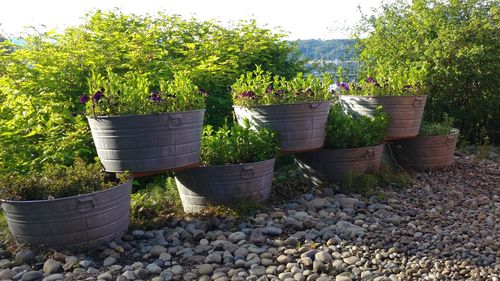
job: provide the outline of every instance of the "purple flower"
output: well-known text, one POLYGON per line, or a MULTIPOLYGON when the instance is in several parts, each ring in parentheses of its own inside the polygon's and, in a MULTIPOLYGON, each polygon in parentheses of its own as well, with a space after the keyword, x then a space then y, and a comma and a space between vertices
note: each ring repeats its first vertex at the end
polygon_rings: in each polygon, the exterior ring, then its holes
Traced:
POLYGON ((252 91, 244 91, 246 92, 242 92, 240 95, 240 97, 244 98, 248 98, 252 99, 256 97, 256 94, 252 91))
POLYGON ((157 91, 153 91, 150 93, 150 97, 148 97, 149 100, 154 102, 157 103, 161 101, 162 100, 160 96, 160 93, 157 91))
POLYGON ((281 97, 284 93, 284 91, 282 90, 279 90, 275 91, 274 95, 277 97, 281 97))
POLYGON ((403 88, 403 89, 405 92, 410 90, 412 87, 411 85, 405 85, 403 88))
POLYGON ((202 87, 198 86, 198 90, 199 92, 202 96, 206 97, 208 96, 208 92, 203 89, 202 87))
POLYGON ((72 117, 77 117, 78 115, 78 113, 77 112, 73 112, 71 113, 72 117))
POLYGON ((272 85, 270 85, 266 88, 265 93, 267 94, 271 94, 274 90, 274 89, 272 85))
POLYGON ((349 84, 345 82, 341 82, 337 84, 338 86, 339 87, 346 91, 349 91, 350 90, 349 85, 349 84))
POLYGON ((369 83, 377 83, 375 79, 371 77, 368 77, 366 81, 369 83))
POLYGON ((89 101, 89 97, 87 95, 84 95, 80 96, 80 102, 81 104, 85 104, 89 101))
POLYGON ((104 98, 104 94, 103 91, 98 91, 93 95, 92 99, 96 102, 100 102, 99 101, 103 96, 104 98))

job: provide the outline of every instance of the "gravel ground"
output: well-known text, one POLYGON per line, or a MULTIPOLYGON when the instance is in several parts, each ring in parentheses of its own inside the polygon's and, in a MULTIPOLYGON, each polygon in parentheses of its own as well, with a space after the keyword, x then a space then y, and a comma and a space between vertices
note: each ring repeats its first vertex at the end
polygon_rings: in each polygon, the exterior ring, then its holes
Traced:
POLYGON ((271 208, 269 212, 256 214, 244 223, 231 218, 200 220, 171 220, 161 229, 149 231, 133 229, 120 240, 87 253, 53 253, 37 256, 30 248, 11 254, 5 250, 0 251, 0 279, 21 280, 156 280, 343 280, 499 280, 500 264, 500 197, 500 171, 498 163, 486 160, 480 161, 461 155, 452 167, 443 171, 413 174, 414 183, 411 188, 386 190, 384 195, 367 199, 355 194, 340 194, 326 188, 271 208))

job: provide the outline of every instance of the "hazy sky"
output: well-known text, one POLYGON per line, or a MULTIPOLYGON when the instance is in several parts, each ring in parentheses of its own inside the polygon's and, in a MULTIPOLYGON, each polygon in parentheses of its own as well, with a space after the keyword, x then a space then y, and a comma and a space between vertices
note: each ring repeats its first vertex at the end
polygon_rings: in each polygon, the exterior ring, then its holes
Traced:
POLYGON ((199 19, 204 20, 215 19, 224 24, 242 19, 256 19, 259 25, 273 28, 277 27, 290 32, 289 39, 317 39, 348 38, 349 32, 345 30, 361 18, 357 7, 361 6, 363 13, 370 13, 372 7, 378 7, 383 0, 243 0, 116 0, 16 0, 0 2, 0 32, 10 35, 15 35, 23 31, 23 27, 31 25, 38 27, 43 24, 49 28, 55 28, 61 31, 65 26, 76 25, 82 22, 82 16, 87 12, 97 9, 108 10, 116 7, 127 13, 145 14, 149 13, 153 14, 161 10, 169 14, 179 14, 185 17, 194 16, 199 19))

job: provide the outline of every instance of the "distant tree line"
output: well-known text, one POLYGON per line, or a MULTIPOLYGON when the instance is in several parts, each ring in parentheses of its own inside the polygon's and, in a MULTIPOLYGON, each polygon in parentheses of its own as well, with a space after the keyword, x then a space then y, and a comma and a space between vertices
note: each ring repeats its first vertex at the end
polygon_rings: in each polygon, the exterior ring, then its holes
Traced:
POLYGON ((306 40, 297 40, 298 49, 302 54, 305 57, 309 60, 323 60, 330 61, 337 60, 346 61, 355 59, 355 41, 352 39, 335 39, 329 40, 311 39, 306 40))

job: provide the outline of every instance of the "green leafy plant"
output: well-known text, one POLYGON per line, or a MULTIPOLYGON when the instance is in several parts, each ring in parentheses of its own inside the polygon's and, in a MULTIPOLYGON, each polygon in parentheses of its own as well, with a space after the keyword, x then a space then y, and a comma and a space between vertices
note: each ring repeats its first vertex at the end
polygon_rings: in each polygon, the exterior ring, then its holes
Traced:
POLYGON ((383 142, 388 125, 389 119, 388 114, 383 112, 379 107, 374 117, 362 116, 356 116, 343 112, 341 106, 338 104, 334 104, 330 110, 326 127, 325 148, 351 148, 372 146, 380 144, 383 142))
POLYGON ((137 180, 138 189, 131 195, 131 200, 130 217, 132 225, 138 227, 153 228, 165 221, 171 216, 179 217, 183 214, 181 201, 175 182, 174 178, 164 174, 143 178, 137 180))
POLYGON ((397 171, 388 167, 382 166, 380 170, 372 174, 359 174, 351 172, 346 174, 341 183, 342 188, 348 191, 358 193, 368 197, 368 196, 377 195, 377 188, 393 187, 404 188, 409 188, 412 184, 412 180, 410 176, 403 171, 397 171))
POLYGON ((90 91, 93 95, 84 95, 80 97, 80 102, 86 104, 86 110, 95 116, 112 115, 137 114, 145 114, 166 112, 185 111, 205 108, 205 103, 204 98, 206 94, 203 90, 194 85, 185 72, 175 73, 173 81, 160 81, 159 90, 150 90, 152 87, 149 82, 147 76, 131 72, 126 73, 121 77, 108 68, 106 77, 94 72, 88 82, 90 91))
POLYGON ((456 119, 455 124, 465 139, 473 143, 481 143, 481 129, 485 128, 492 143, 498 143, 500 139, 500 100, 498 96, 498 87, 500 83, 498 51, 498 28, 499 14, 498 1, 472 0, 442 1, 438 0, 416 0, 412 1, 396 1, 382 5, 375 16, 364 16, 356 31, 361 65, 361 76, 373 75, 381 80, 395 80, 404 77, 428 85, 429 95, 425 108, 425 120, 439 121, 445 112, 456 119))
POLYGON ((117 185, 120 180, 104 173, 99 163, 87 165, 82 159, 77 159, 72 166, 50 165, 45 166, 42 172, 33 171, 26 174, 22 174, 16 173, 0 175, 0 198, 7 200, 17 200, 21 201, 28 200, 41 200, 53 198, 60 198, 82 194, 92 193, 100 190, 104 190, 117 185))
POLYGON ((274 158, 277 154, 279 150, 279 144, 277 134, 269 129, 265 128, 255 131, 251 129, 247 119, 245 127, 236 125, 230 128, 226 125, 216 130, 211 125, 204 128, 201 146, 201 163, 207 166, 235 164, 257 162, 274 158))
POLYGON ((450 117, 449 116, 445 114, 445 115, 442 122, 422 122, 422 124, 419 133, 420 136, 425 136, 446 135, 451 133, 455 130, 453 126, 454 120, 454 118, 450 117))
MULTIPOLYGON (((46 163, 71 165, 75 158, 79 157, 90 163, 96 155, 87 121, 82 114, 85 106, 78 102, 83 93, 94 94, 101 88, 89 89, 88 78, 94 73, 107 79, 107 68, 121 78, 128 77, 133 73, 146 78, 150 92, 140 92, 146 97, 152 90, 161 91, 160 85, 173 80, 175 73, 189 73, 189 79, 210 94, 206 99, 206 123, 218 127, 223 125, 225 121, 232 118, 232 102, 230 87, 242 73, 253 69, 255 65, 262 65, 265 70, 290 78, 300 71, 304 71, 303 62, 299 57, 295 44, 285 40, 286 35, 278 31, 263 28, 252 20, 238 22, 229 28, 212 21, 204 21, 171 16, 160 12, 154 15, 133 15, 114 10, 110 11, 95 11, 85 16, 81 25, 70 27, 61 32, 39 28, 27 31, 21 39, 23 44, 15 45, 7 40, 0 43, 0 173, 26 172, 32 169, 41 170, 46 163)), ((154 110, 163 111, 162 107, 152 108, 148 106, 143 112, 154 110)), ((130 86, 138 83, 133 81, 125 81, 130 86)), ((138 104, 137 95, 133 97, 138 104)), ((91 109, 86 113, 92 115, 91 109)))
POLYGON ((340 183, 343 188, 350 192, 358 193, 367 196, 374 195, 375 189, 379 184, 379 180, 376 174, 359 174, 352 172, 348 172, 344 177, 340 183))
POLYGON ((426 93, 426 87, 422 83, 414 82, 416 84, 410 84, 402 83, 398 81, 400 83, 389 83, 387 80, 385 83, 381 84, 371 77, 368 77, 365 81, 361 81, 357 83, 353 83, 341 82, 333 84, 332 88, 335 93, 343 95, 370 96, 399 96, 418 95, 422 95, 426 93))
POLYGON ((329 87, 333 82, 333 76, 328 73, 324 74, 321 78, 310 75, 305 76, 301 73, 290 79, 277 75, 273 75, 269 72, 262 70, 260 66, 256 66, 256 70, 241 75, 232 86, 232 95, 234 104, 249 107, 259 105, 285 104, 320 101, 326 101, 331 99, 331 95, 329 87))

